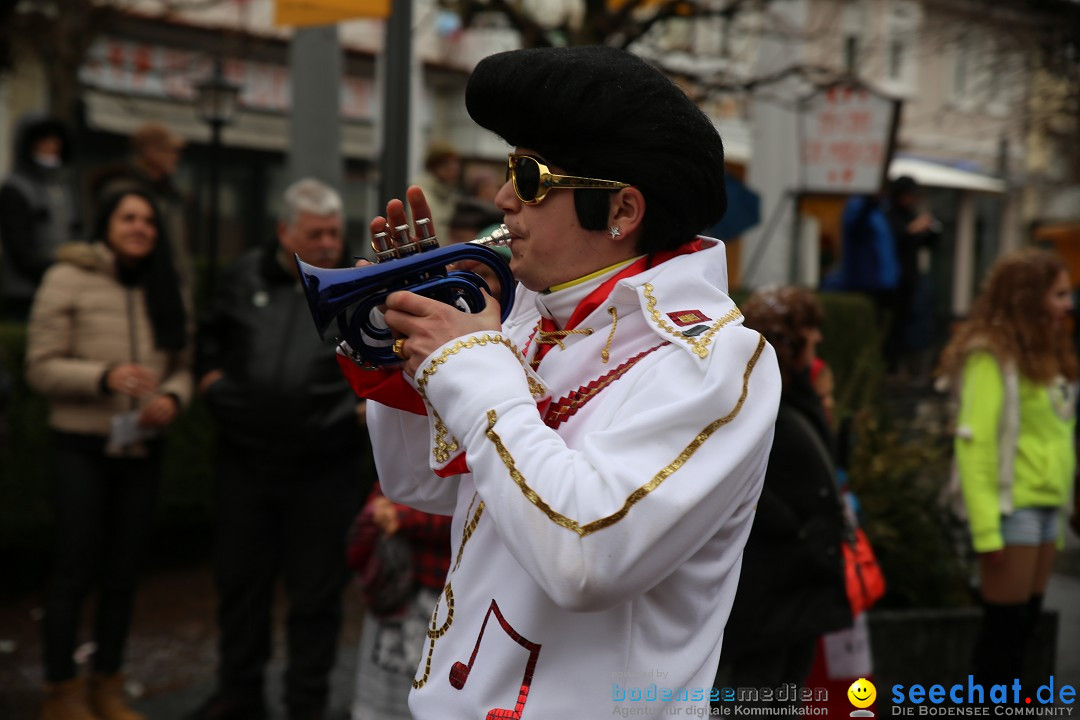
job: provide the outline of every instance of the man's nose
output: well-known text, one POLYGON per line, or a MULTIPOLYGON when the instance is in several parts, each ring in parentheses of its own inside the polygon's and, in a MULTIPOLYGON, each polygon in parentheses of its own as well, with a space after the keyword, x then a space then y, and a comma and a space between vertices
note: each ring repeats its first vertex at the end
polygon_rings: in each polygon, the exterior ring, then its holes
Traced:
POLYGON ((520 207, 520 201, 514 192, 512 180, 507 178, 496 194, 494 200, 497 207, 505 213, 509 213, 517 211, 520 207))

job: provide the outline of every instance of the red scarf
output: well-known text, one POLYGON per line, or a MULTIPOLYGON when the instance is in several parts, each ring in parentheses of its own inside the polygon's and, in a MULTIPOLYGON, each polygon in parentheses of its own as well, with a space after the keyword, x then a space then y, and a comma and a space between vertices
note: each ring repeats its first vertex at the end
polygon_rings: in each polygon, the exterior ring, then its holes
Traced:
MULTIPOLYGON (((585 297, 575 309, 563 330, 572 330, 576 327, 609 297, 615 285, 621 280, 638 274, 677 256, 696 252, 702 249, 701 240, 697 238, 673 250, 662 251, 643 256, 626 266, 602 283, 585 297)), ((537 347, 536 355, 531 362, 534 370, 553 345, 544 344, 537 347)), ((558 330, 553 320, 542 315, 539 328, 541 332, 552 332, 558 330)))

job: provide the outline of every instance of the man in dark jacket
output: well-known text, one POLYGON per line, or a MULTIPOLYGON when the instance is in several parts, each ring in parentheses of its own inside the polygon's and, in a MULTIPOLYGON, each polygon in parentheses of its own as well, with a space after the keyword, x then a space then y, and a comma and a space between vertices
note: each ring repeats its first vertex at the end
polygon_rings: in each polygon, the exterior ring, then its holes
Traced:
POLYGON ((277 242, 242 256, 221 283, 216 304, 200 335, 199 387, 220 428, 216 579, 219 594, 220 662, 217 693, 192 716, 209 720, 236 720, 266 717, 262 678, 271 653, 271 621, 276 582, 280 575, 289 599, 286 620, 288 651, 284 700, 290 719, 324 718, 341 619, 341 595, 347 579, 345 560, 347 530, 372 482, 364 476, 355 397, 337 368, 334 345, 321 342, 311 323, 310 313, 300 288, 294 253, 306 262, 326 269, 340 266, 344 258, 342 203, 335 190, 310 178, 286 189, 277 242))
POLYGON ((38 115, 25 115, 18 122, 13 143, 13 169, 0 186, 0 283, 2 287, 4 316, 24 322, 28 316, 34 293, 45 271, 54 262, 56 247, 71 240, 75 231, 75 217, 71 190, 64 173, 70 154, 68 135, 62 123, 56 119, 38 115))
POLYGON ((941 237, 941 226, 935 217, 921 207, 923 200, 922 188, 912 177, 904 176, 892 181, 886 216, 896 244, 899 267, 898 281, 893 301, 893 315, 887 345, 887 351, 891 369, 899 370, 908 375, 908 379, 917 385, 929 382, 930 367, 933 361, 928 355, 934 337, 933 299, 930 270, 932 252, 941 237))

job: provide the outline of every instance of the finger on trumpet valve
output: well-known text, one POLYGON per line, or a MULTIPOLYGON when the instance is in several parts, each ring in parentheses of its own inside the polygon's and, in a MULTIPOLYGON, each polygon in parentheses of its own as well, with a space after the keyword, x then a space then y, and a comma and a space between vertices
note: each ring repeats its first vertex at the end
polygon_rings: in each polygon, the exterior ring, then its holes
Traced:
POLYGON ((414 254, 418 248, 417 243, 411 239, 408 224, 404 224, 395 226, 393 234, 394 240, 399 256, 402 257, 414 254))
POLYGON ((379 262, 397 257, 397 252, 393 242, 391 240, 388 232, 385 231, 374 234, 371 245, 376 257, 376 261, 379 262))
POLYGON ((420 218, 416 220, 416 226, 420 251, 423 251, 435 248, 439 246, 439 242, 437 237, 434 233, 430 218, 420 218))

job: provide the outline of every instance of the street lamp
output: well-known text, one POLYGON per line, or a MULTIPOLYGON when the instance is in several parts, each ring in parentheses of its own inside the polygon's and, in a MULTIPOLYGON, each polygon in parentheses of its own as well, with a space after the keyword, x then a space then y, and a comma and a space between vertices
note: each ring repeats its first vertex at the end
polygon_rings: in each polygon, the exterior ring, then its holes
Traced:
POLYGON ((240 86, 230 82, 224 77, 221 59, 215 58, 211 75, 196 86, 196 110, 199 118, 211 127, 211 145, 209 187, 210 197, 207 236, 207 294, 211 299, 214 295, 217 270, 220 210, 219 199, 219 169, 222 128, 231 123, 237 108, 240 86))

